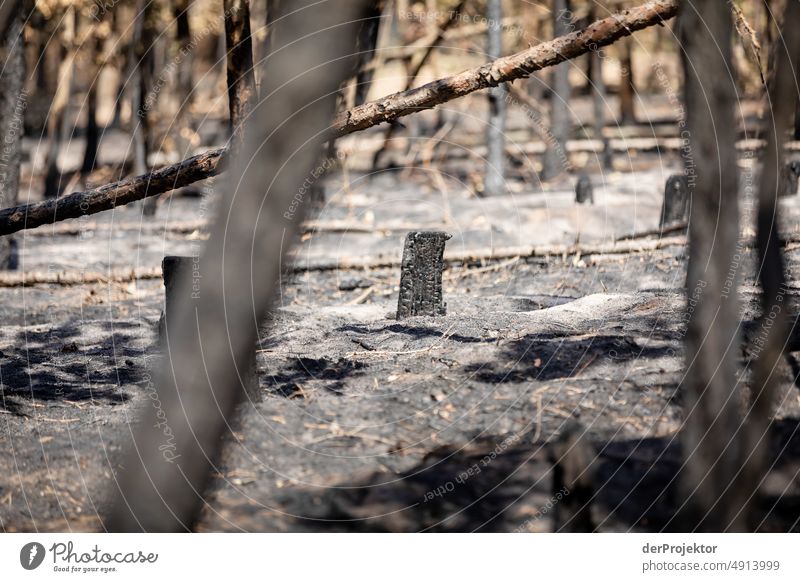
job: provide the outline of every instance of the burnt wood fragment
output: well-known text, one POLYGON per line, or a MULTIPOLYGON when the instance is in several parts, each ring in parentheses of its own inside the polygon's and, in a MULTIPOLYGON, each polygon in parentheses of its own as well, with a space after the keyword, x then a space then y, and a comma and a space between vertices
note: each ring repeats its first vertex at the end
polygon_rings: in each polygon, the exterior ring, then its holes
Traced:
POLYGON ((594 203, 592 182, 588 175, 582 174, 578 179, 575 187, 576 201, 579 205, 588 202, 592 205, 594 203))
POLYGON ((663 227, 679 223, 686 222, 688 218, 690 205, 690 197, 688 180, 686 176, 682 174, 676 174, 669 177, 665 185, 664 196, 660 220, 660 226, 663 227))
POLYGON ((430 316, 445 315, 447 306, 443 303, 442 283, 443 255, 446 241, 452 236, 444 232, 419 232, 415 231, 408 234, 405 240, 401 269, 400 291, 397 312, 397 319, 414 316, 430 316))

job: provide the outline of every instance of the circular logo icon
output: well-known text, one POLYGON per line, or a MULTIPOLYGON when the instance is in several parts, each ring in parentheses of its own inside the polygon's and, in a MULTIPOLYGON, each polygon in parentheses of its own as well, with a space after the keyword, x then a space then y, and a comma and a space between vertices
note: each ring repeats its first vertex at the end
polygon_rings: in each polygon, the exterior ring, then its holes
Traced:
POLYGON ((40 566, 45 557, 45 549, 43 545, 37 542, 30 542, 23 546, 20 552, 20 562, 23 568, 27 570, 33 570, 40 566))

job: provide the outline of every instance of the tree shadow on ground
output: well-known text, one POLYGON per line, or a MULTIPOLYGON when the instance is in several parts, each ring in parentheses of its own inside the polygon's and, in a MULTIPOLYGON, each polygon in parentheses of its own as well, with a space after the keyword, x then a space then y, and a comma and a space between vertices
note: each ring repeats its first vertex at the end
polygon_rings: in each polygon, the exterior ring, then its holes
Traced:
POLYGON ((341 359, 334 361, 324 357, 318 358, 300 357, 293 360, 284 368, 277 372, 263 375, 267 380, 267 391, 271 394, 291 398, 302 395, 302 385, 311 381, 322 381, 326 390, 338 395, 343 393, 346 379, 362 375, 367 364, 341 359))
POLYGON ((591 367, 604 362, 612 364, 617 364, 633 360, 665 357, 672 355, 669 347, 640 347, 631 336, 598 334, 579 338, 551 336, 545 334, 533 333, 508 343, 500 354, 489 362, 469 364, 463 370, 480 381, 492 384, 507 383, 520 383, 536 380, 544 381, 575 377, 591 367))
MULTIPOLYGON (((550 442, 532 440, 530 432, 517 439, 490 437, 478 439, 462 447, 442 446, 427 454, 421 462, 403 473, 379 472, 346 480, 326 489, 282 489, 277 498, 282 530, 295 531, 358 532, 472 532, 575 531, 559 514, 558 505, 569 503, 570 492, 558 498, 553 469, 550 442)), ((594 454, 592 473, 593 493, 588 504, 594 531, 674 531, 681 526, 673 519, 681 504, 677 479, 682 464, 677 434, 665 437, 592 443, 594 454)), ((768 480, 780 485, 767 485, 758 503, 759 522, 753 526, 756 531, 800 532, 800 420, 792 418, 775 421, 772 431, 770 461, 772 469, 768 480)), ((259 532, 259 512, 254 510, 252 499, 226 496, 226 515, 244 529, 259 532)))
POLYGON ((78 324, 72 323, 43 332, 23 329, 17 333, 14 344, 20 347, 0 354, 0 409, 12 414, 24 416, 26 407, 37 402, 56 402, 60 401, 79 402, 87 401, 115 405, 129 401, 130 395, 121 390, 122 386, 134 384, 141 380, 144 371, 126 356, 141 354, 141 350, 127 348, 136 337, 132 334, 118 332, 126 328, 125 322, 114 322, 103 337, 84 338, 78 324))

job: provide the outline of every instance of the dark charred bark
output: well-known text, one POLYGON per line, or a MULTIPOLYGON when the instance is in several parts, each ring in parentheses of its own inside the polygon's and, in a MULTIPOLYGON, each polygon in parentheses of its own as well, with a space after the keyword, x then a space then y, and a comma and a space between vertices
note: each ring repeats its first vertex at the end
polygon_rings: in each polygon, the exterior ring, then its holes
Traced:
POLYGON ((636 122, 635 107, 635 97, 636 93, 632 61, 632 39, 626 38, 621 41, 619 45, 621 53, 620 57, 621 63, 619 87, 620 118, 622 124, 632 124, 636 122))
POLYGON ((189 15, 190 11, 191 0, 178 0, 175 4, 173 12, 176 24, 175 33, 175 44, 177 68, 176 79, 176 89, 178 94, 179 104, 175 122, 178 131, 176 141, 180 157, 185 157, 190 149, 190 142, 183 134, 186 130, 193 131, 194 127, 188 115, 193 102, 194 86, 192 69, 191 30, 189 15))
POLYGON ((225 26, 225 35, 227 55, 227 79, 231 132, 231 147, 234 152, 240 148, 243 141, 243 134, 244 124, 250 115, 253 107, 253 102, 256 96, 256 89, 253 65, 252 36, 251 38, 249 0, 224 0, 225 26))
MULTIPOLYGON (((130 62, 133 69, 130 86, 133 133, 134 167, 135 174, 142 175, 148 171, 151 148, 151 132, 149 112, 155 107, 157 94, 151 93, 154 64, 154 24, 153 3, 149 0, 137 0, 133 36, 131 47, 132 55, 130 62)), ((153 216, 157 209, 157 199, 151 198, 144 202, 143 214, 153 216)))
POLYGON ((101 59, 103 43, 103 39, 99 36, 94 39, 92 46, 92 63, 94 67, 94 71, 86 99, 86 108, 85 147, 83 159, 81 167, 81 174, 86 175, 93 171, 97 157, 100 137, 100 133, 97 118, 97 92, 101 67, 101 59))

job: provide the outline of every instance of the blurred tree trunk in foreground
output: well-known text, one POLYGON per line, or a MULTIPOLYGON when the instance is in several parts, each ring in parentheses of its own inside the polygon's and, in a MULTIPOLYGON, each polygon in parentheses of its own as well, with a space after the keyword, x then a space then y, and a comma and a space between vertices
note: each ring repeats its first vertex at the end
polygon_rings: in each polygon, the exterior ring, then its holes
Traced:
MULTIPOLYGON (((21 140, 24 124, 24 112, 27 104, 23 89, 25 77, 24 49, 22 32, 25 18, 21 9, 16 14, 12 14, 5 24, 5 31, 1 38, 0 55, 3 65, 2 76, 0 76, 0 207, 15 206, 18 202, 21 155, 21 140)), ((8 269, 14 266, 13 245, 11 237, 0 237, 0 269, 8 269)))

